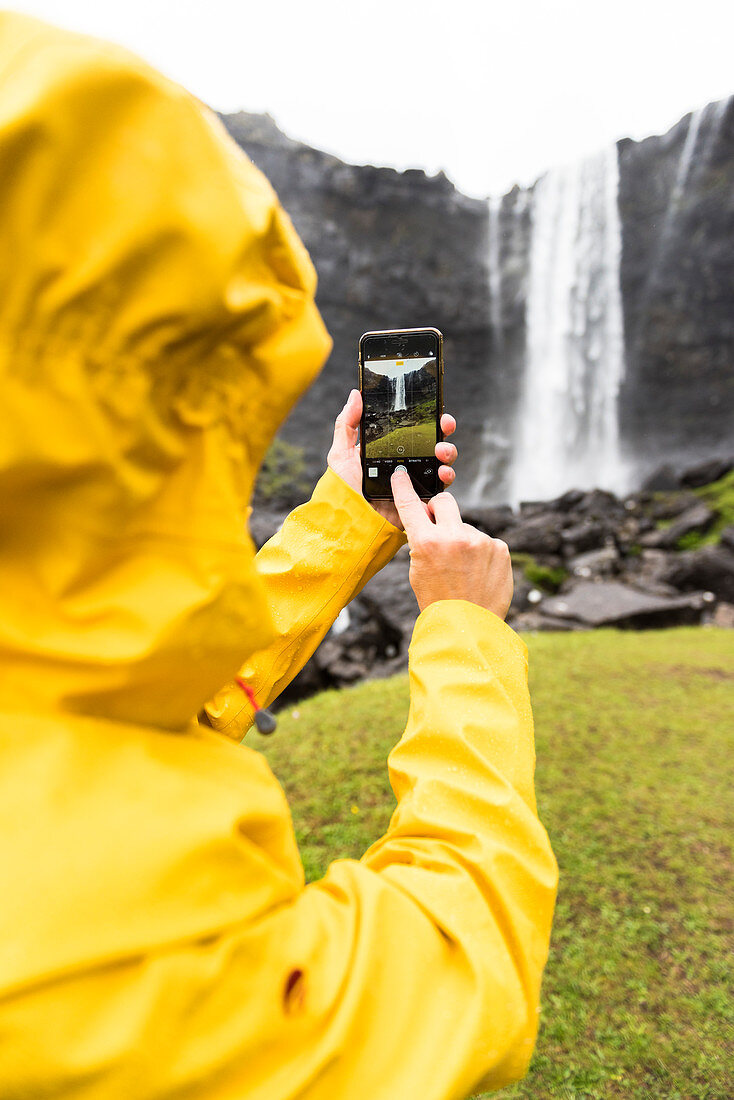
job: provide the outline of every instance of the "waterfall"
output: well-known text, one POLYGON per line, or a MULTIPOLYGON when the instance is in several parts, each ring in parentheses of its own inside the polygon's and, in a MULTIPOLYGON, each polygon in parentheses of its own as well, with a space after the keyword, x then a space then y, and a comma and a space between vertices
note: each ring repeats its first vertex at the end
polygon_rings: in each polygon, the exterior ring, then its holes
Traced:
POLYGON ((676 175, 666 213, 662 231, 660 252, 663 253, 670 237, 674 221, 680 207, 685 191, 698 141, 698 136, 702 120, 704 116, 704 109, 698 109, 692 113, 677 168, 676 175))
POLYGON ((406 409, 406 389, 405 385, 406 373, 402 372, 395 378, 395 392, 392 411, 394 412, 406 409))
MULTIPOLYGON (((531 198, 531 191, 517 189, 505 197, 491 197, 488 201, 488 271, 492 357, 494 370, 502 373, 514 370, 516 351, 506 343, 504 305, 508 298, 512 309, 518 291, 517 264, 526 247, 524 224, 531 198), (504 273, 510 271, 509 288, 505 288, 504 273)), ((496 498, 498 486, 503 484, 513 444, 511 427, 496 401, 496 378, 490 376, 485 389, 491 403, 487 409, 480 439, 476 472, 470 485, 462 494, 462 501, 476 507, 496 498)))
POLYGON ((642 307, 639 311, 641 325, 651 298, 659 283, 675 233, 677 218, 683 206, 687 189, 697 174, 708 166, 716 144, 730 97, 709 104, 692 112, 681 152, 662 227, 642 295, 642 307), (708 131, 704 138, 703 147, 699 150, 699 133, 703 122, 708 131))
POLYGON ((503 343, 502 320, 502 272, 500 252, 500 230, 499 221, 502 201, 501 197, 488 199, 488 252, 489 274, 490 308, 490 321, 492 332, 492 340, 496 348, 501 352, 503 343))
POLYGON ((533 189, 532 231, 526 323, 527 337, 525 372, 518 416, 518 428, 510 488, 512 500, 549 498, 571 487, 588 488, 597 486, 621 492, 626 489, 626 472, 620 455, 617 397, 624 370, 624 333, 619 274, 621 231, 617 204, 618 168, 616 145, 598 155, 547 173, 533 189))

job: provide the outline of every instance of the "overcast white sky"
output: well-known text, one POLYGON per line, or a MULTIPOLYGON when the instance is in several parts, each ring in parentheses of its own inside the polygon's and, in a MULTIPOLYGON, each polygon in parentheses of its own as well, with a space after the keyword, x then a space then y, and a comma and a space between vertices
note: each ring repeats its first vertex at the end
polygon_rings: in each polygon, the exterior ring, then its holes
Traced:
POLYGON ((19 0, 13 7, 75 30, 115 40, 136 51, 218 110, 268 111, 288 134, 353 162, 444 170, 462 191, 475 196, 504 193, 516 182, 529 184, 550 166, 585 155, 622 136, 640 137, 663 132, 690 110, 734 93, 734 2, 730 0, 471 0, 241 0, 19 0))

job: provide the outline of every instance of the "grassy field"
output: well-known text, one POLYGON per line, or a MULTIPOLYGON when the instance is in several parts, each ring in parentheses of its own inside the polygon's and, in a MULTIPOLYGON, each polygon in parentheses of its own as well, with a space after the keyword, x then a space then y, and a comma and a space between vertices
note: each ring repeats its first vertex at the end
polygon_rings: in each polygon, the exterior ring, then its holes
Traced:
POLYGON ((396 429, 377 439, 366 444, 366 457, 400 457, 396 448, 401 446, 405 448, 405 457, 428 455, 433 454, 436 440, 436 429, 435 422, 433 418, 429 423, 419 424, 414 427, 406 426, 396 429))
MULTIPOLYGON (((549 962, 544 980, 541 1031, 531 1070, 524 1082, 501 1093, 507 1098, 652 1098, 664 1100, 730 1100, 734 1095, 731 941, 732 919, 732 736, 734 732, 734 633, 700 628, 634 634, 611 632, 526 637, 531 653, 531 688, 536 719, 538 803, 560 865, 561 881, 549 962)), ((407 678, 398 677, 316 697, 285 713, 272 744, 251 733, 247 743, 264 750, 289 795, 307 876, 316 878, 336 856, 358 857, 386 827, 394 802, 386 778, 385 757, 403 729, 408 707, 407 678)))

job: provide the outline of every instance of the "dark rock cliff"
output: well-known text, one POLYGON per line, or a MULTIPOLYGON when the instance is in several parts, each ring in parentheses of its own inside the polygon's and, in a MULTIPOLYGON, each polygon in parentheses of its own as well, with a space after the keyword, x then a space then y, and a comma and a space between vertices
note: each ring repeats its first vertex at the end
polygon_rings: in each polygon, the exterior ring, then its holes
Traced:
POLYGON ((619 202, 623 240, 621 270, 627 370, 620 397, 620 421, 623 439, 644 473, 664 459, 681 464, 730 449, 734 430, 734 97, 686 117, 666 134, 639 142, 624 140, 619 143, 620 185, 619 202))
MULTIPOLYGON (((445 405, 460 417, 458 495, 502 500, 516 429, 526 343, 526 311, 532 220, 532 191, 515 188, 495 206, 499 277, 491 288, 489 261, 490 230, 488 204, 462 196, 443 175, 351 165, 283 136, 270 117, 242 113, 223 117, 230 132, 273 183, 312 256, 319 275, 318 303, 336 345, 325 371, 285 425, 284 437, 305 447, 309 468, 314 477, 323 465, 334 419, 355 379, 358 335, 368 329, 437 325, 446 336, 445 405), (480 486, 481 455, 488 480, 480 486)), ((665 135, 638 142, 625 139, 618 143, 622 244, 620 277, 625 330, 626 372, 619 399, 621 438, 638 482, 662 461, 681 467, 695 460, 729 451, 734 433, 734 98, 687 116, 665 135)))
POLYGON ((321 376, 295 410, 282 434, 305 448, 309 467, 314 474, 323 466, 333 430, 333 421, 357 379, 357 340, 365 330, 433 325, 444 333, 446 366, 445 403, 448 410, 461 410, 463 462, 470 467, 482 427, 482 408, 471 396, 479 375, 488 369, 490 342, 487 265, 487 204, 461 195, 443 174, 430 178, 421 171, 398 172, 391 169, 353 166, 285 137, 269 117, 241 113, 222 117, 232 135, 270 179, 308 249, 319 274, 318 304, 334 342, 334 350, 321 376))

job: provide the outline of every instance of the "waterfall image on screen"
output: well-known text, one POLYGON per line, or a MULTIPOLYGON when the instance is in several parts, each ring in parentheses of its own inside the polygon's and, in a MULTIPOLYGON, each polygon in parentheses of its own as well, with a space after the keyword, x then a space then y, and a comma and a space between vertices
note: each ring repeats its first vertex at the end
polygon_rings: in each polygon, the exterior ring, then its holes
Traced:
POLYGON ((433 456, 436 440, 437 367, 436 358, 414 357, 401 360, 367 360, 363 367, 363 381, 365 448, 367 458, 405 458, 433 456))

